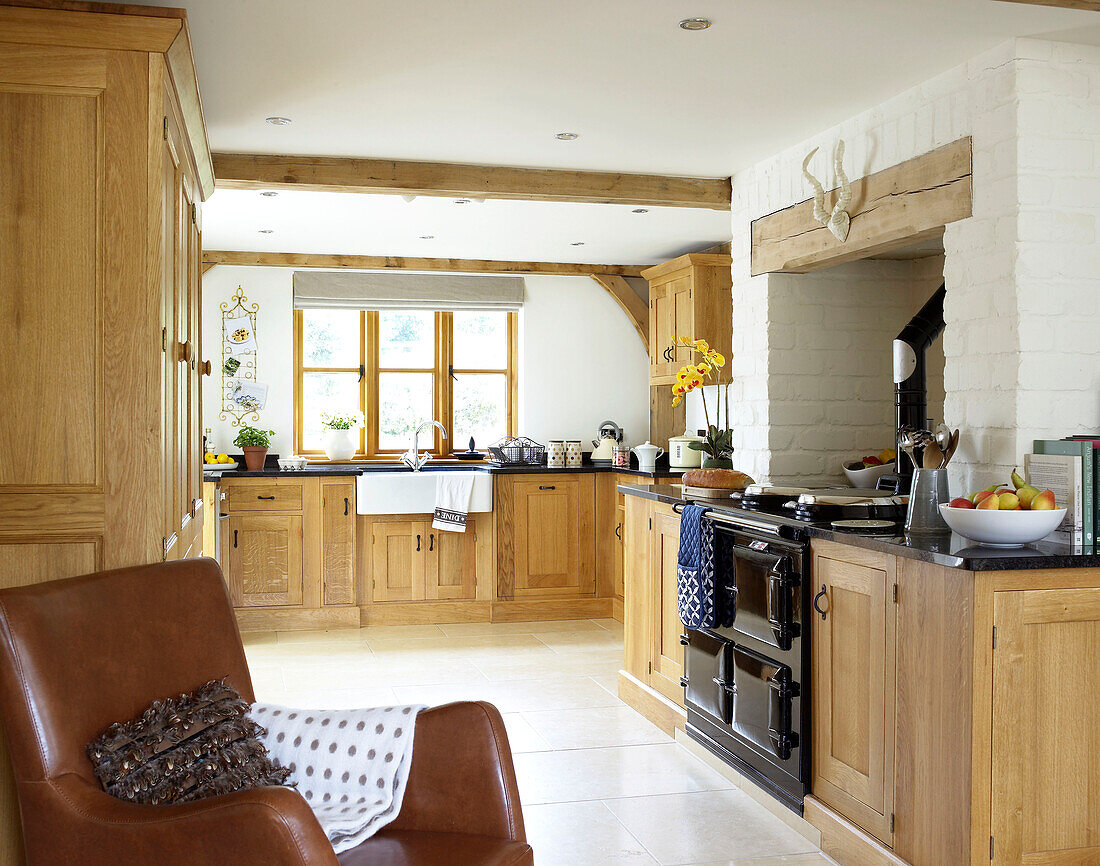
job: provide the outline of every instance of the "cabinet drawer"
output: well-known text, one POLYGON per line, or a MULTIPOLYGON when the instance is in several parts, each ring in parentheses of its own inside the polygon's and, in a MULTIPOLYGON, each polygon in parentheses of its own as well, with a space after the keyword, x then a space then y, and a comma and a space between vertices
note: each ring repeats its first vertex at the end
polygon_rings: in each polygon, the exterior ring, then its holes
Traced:
POLYGON ((277 511, 302 511, 303 493, 303 482, 273 483, 257 482, 259 483, 234 484, 227 489, 228 509, 230 513, 236 512, 277 511))

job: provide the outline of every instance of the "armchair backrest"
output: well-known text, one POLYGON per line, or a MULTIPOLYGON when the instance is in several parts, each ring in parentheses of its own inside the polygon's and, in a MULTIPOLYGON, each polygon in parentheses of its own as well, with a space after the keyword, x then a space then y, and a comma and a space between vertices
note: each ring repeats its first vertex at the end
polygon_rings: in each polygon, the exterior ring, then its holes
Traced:
POLYGON ((0 709, 17 783, 74 773, 96 782, 84 746, 111 723, 136 717, 151 701, 189 691, 213 679, 224 677, 250 702, 254 696, 241 639, 219 566, 211 559, 191 559, 121 569, 0 591, 0 709))

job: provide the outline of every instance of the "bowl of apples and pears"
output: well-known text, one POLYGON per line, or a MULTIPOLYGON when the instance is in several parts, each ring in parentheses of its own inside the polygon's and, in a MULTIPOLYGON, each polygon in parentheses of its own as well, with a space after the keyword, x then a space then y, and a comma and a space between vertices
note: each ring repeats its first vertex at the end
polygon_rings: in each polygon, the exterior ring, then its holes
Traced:
POLYGON ((997 485, 975 492, 970 497, 953 499, 949 504, 939 506, 944 520, 954 532, 965 538, 988 546, 1002 548, 1018 548, 1042 539, 1061 524, 1066 514, 1066 508, 1057 506, 1054 493, 1049 490, 1041 491, 1027 483, 1018 473, 1013 471, 1011 486, 997 485))

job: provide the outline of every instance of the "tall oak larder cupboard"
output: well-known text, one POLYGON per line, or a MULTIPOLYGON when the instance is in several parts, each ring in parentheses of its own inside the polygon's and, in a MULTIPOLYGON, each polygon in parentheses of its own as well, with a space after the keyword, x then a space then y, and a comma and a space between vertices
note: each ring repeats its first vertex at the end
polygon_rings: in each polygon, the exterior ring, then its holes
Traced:
MULTIPOLYGON (((202 533, 199 318, 201 202, 214 188, 185 14, 180 10, 87 3, 8 0, 0 3, 0 453, 0 587, 40 582, 102 569, 198 555, 202 533)), ((5 744, 0 750, 0 866, 23 863, 17 808, 5 744)))

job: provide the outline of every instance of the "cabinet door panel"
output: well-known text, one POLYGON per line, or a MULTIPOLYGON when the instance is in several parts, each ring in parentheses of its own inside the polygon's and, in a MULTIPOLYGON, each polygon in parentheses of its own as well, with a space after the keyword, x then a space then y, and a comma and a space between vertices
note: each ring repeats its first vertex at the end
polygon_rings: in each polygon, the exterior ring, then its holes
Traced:
POLYGON ((322 574, 322 603, 326 605, 355 604, 355 592, 356 516, 354 502, 355 489, 354 482, 342 481, 321 482, 322 510, 321 542, 322 574))
POLYGON ((241 607, 270 606, 293 606, 302 604, 304 578, 302 517, 298 515, 239 515, 229 519, 229 586, 234 605, 241 607))
POLYGON ((1100 862, 1100 696, 1088 683, 1100 650, 1100 588, 996 592, 993 610, 998 642, 993 658, 993 774, 991 817, 995 864, 1080 864, 1100 862))
POLYGON ((654 511, 652 540, 654 545, 652 564, 654 570, 652 577, 655 593, 653 600, 652 668, 650 685, 672 700, 682 705, 684 693, 679 681, 683 673, 683 647, 679 641, 683 628, 679 618, 677 603, 677 570, 680 521, 678 515, 662 512, 658 506, 654 511))
POLYGON ((474 521, 470 521, 464 533, 437 530, 428 526, 428 547, 427 570, 425 580, 425 597, 430 600, 474 600, 476 588, 475 573, 476 533, 474 521))
POLYGON ((892 599, 887 602, 887 591, 893 584, 892 561, 887 570, 815 555, 812 574, 816 593, 824 585, 826 618, 813 617, 813 696, 814 718, 813 793, 882 841, 891 844, 890 817, 893 807, 894 700, 894 654, 895 616, 892 599))
POLYGON ((535 597, 592 596, 595 590, 594 555, 594 489, 592 476, 566 476, 557 475, 513 481, 515 597, 535 597))
POLYGON ((672 342, 675 319, 675 301, 667 284, 657 284, 650 287, 650 372, 651 378, 665 377, 669 375, 672 365, 665 355, 672 342))
MULTIPOLYGON (((670 287, 674 319, 673 326, 673 339, 680 336, 701 339, 706 338, 705 334, 695 334, 695 326, 694 309, 692 288, 693 280, 689 275, 671 282, 670 287)), ((694 359, 694 353, 688 347, 680 346, 674 356, 676 360, 674 374, 683 365, 694 359)))
POLYGON ((613 551, 614 556, 613 567, 613 595, 620 599, 624 599, 624 553, 625 509, 621 504, 615 511, 615 537, 613 551))
POLYGON ((424 600, 425 570, 428 542, 426 525, 419 521, 399 521, 395 522, 376 522, 372 529, 372 597, 374 602, 401 601, 417 601, 424 600))

